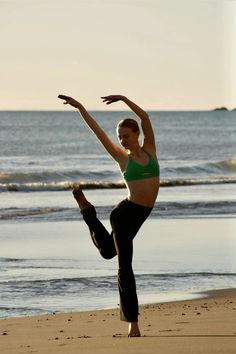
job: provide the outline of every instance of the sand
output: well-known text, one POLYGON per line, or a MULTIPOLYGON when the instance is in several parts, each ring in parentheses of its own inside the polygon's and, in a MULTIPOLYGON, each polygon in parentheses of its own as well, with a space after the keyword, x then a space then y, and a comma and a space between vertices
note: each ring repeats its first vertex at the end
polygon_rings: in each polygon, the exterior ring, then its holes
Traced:
POLYGON ((140 328, 143 335, 139 338, 127 338, 127 323, 119 321, 119 309, 95 311, 91 312, 65 313, 30 317, 6 319, 0 320, 0 354, 43 353, 63 353, 67 354, 80 353, 117 354, 115 353, 136 354, 179 353, 183 354, 200 353, 208 354, 219 353, 236 353, 236 288, 209 292, 202 298, 192 300, 146 305, 140 307, 140 328))

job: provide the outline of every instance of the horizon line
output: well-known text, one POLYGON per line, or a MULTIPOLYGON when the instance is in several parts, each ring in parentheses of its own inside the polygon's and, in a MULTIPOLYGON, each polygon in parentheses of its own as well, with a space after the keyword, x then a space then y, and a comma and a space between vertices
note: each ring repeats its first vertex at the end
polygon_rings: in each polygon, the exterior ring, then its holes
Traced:
MULTIPOLYGON (((236 108, 228 109, 230 108, 224 107, 215 107, 217 108, 201 109, 147 109, 144 111, 149 112, 202 112, 221 111, 226 111, 231 112, 236 110, 236 108)), ((22 109, 0 109, 0 112, 71 112, 76 112, 79 111, 75 109, 73 110, 53 109, 24 109, 20 108, 22 109)), ((87 109, 87 111, 94 112, 130 112, 130 110, 126 110, 122 109, 123 110, 116 110, 96 109, 87 109)))

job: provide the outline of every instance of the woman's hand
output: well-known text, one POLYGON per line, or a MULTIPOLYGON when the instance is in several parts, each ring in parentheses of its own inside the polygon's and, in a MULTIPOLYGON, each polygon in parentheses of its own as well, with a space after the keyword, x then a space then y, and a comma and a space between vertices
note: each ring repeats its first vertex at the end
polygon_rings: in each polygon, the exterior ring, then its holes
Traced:
POLYGON ((80 105, 80 103, 71 97, 63 95, 58 95, 58 98, 64 100, 65 100, 64 104, 68 104, 78 109, 80 105))
POLYGON ((105 96, 101 97, 106 104, 110 104, 118 101, 121 100, 123 101, 125 97, 121 95, 108 95, 110 96, 105 96))

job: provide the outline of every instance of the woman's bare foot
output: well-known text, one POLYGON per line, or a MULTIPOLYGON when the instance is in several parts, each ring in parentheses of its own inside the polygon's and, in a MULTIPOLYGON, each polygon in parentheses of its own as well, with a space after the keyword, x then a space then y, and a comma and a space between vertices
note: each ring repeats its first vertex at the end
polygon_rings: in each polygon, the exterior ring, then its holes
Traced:
POLYGON ((140 337, 141 335, 138 324, 138 322, 130 322, 129 324, 129 328, 128 337, 140 337))
POLYGON ((77 202, 79 207, 81 210, 90 208, 92 206, 90 202, 87 200, 82 191, 79 187, 77 187, 73 189, 73 193, 74 197, 75 198, 77 202))

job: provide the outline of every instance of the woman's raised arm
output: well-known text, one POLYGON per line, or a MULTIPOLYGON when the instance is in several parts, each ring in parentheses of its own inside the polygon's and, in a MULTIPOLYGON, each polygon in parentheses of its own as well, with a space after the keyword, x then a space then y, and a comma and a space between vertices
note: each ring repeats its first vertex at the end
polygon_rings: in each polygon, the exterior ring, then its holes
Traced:
POLYGON ((65 101, 64 104, 68 104, 79 110, 80 113, 83 119, 102 144, 109 154, 118 162, 119 162, 120 156, 124 154, 123 150, 117 145, 113 143, 104 131, 98 124, 81 103, 71 97, 63 95, 60 95, 57 97, 65 101))
POLYGON ((116 102, 120 100, 124 102, 140 119, 144 137, 143 145, 144 149, 147 148, 147 150, 152 150, 156 151, 155 137, 154 134, 151 122, 148 115, 143 109, 133 102, 126 97, 121 95, 111 95, 107 96, 101 97, 106 104, 110 104, 116 102))

